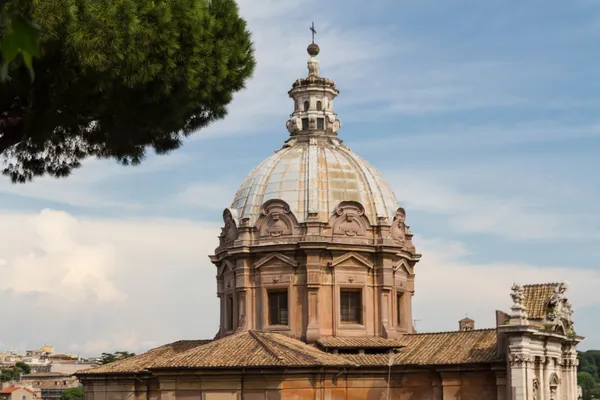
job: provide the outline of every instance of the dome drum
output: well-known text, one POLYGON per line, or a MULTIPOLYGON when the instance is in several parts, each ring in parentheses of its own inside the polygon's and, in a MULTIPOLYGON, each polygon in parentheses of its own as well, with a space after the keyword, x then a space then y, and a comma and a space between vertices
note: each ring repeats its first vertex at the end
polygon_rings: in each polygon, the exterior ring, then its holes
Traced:
POLYGON ((315 242, 337 244, 347 244, 355 246, 387 246, 391 248, 396 248, 395 252, 402 252, 412 256, 417 256, 412 241, 413 236, 405 222, 405 213, 403 208, 397 209, 396 215, 390 225, 388 218, 380 218, 373 224, 365 214, 365 209, 362 204, 354 201, 342 201, 336 206, 326 222, 320 221, 316 214, 310 215, 306 222, 300 222, 291 210, 289 204, 282 200, 273 199, 267 201, 261 208, 261 212, 254 225, 249 224, 249 218, 237 219, 232 215, 236 213, 226 208, 223 213, 224 224, 216 252, 218 254, 235 247, 276 245, 315 242))

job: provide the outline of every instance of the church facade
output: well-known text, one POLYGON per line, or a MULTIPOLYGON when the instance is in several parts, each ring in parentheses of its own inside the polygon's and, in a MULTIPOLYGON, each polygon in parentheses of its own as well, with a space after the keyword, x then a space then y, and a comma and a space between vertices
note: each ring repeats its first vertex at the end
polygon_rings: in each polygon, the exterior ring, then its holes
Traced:
POLYGON ((456 332, 417 333, 413 325, 412 304, 419 259, 405 215, 390 187, 374 168, 344 145, 338 134, 341 124, 332 104, 339 93, 334 82, 319 75, 318 47, 314 42, 309 45, 308 76, 295 81, 289 93, 294 109, 286 125, 290 135, 280 150, 259 164, 243 181, 230 207, 223 212, 223 227, 215 253, 209 257, 217 270, 217 295, 220 301, 219 329, 213 340, 178 341, 140 355, 78 373, 88 400, 302 400, 306 399, 499 400, 574 400, 578 399, 576 345, 583 339, 574 333, 571 306, 565 295, 567 285, 560 283, 517 285, 506 289, 514 304, 508 312, 496 311, 496 326, 477 330, 473 319, 462 319, 456 332))

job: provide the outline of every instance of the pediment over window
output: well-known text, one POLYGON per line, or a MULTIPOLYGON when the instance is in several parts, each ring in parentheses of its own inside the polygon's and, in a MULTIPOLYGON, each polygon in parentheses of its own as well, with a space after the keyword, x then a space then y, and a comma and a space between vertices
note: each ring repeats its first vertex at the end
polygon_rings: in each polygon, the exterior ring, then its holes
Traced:
POLYGON ((405 259, 401 259, 393 268, 394 272, 403 271, 409 276, 413 274, 412 268, 411 268, 409 264, 405 259))
POLYGON ((217 276, 222 276, 227 273, 233 272, 235 269, 235 264, 228 260, 224 260, 218 269, 217 276))
POLYGON ((373 263, 365 257, 355 252, 349 252, 333 259, 330 266, 335 267, 341 264, 353 264, 357 266, 362 266, 371 269, 375 266, 373 263))
POLYGON ((281 253, 275 252, 267 255, 254 264, 254 267, 258 269, 259 268, 270 263, 274 260, 277 260, 285 264, 295 268, 298 266, 298 262, 295 260, 281 253))

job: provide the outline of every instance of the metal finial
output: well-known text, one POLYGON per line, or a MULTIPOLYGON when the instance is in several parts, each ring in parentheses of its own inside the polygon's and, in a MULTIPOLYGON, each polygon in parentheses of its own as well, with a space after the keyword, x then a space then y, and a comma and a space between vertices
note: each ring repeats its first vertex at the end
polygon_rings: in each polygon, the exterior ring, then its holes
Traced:
POLYGON ((314 41, 315 35, 317 32, 315 29, 314 21, 313 20, 312 24, 309 29, 310 29, 310 30, 312 34, 312 41, 313 45, 315 43, 314 41))

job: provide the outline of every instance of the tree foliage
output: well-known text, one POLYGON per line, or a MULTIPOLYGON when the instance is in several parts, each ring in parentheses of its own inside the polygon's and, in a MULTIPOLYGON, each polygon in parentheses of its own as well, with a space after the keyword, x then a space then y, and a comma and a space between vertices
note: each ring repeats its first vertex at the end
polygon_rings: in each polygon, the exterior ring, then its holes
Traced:
POLYGON ((22 60, 17 60, 9 65, 9 80, 0 84, 0 158, 4 158, 3 173, 16 182, 24 182, 46 174, 56 177, 65 177, 87 157, 112 158, 124 165, 136 165, 142 161, 149 148, 161 155, 179 147, 184 137, 223 117, 234 93, 242 89, 254 70, 255 61, 249 33, 234 0, 110 0, 99 2, 95 0, 16 0, 19 13, 41 29, 40 56, 34 64, 35 78, 32 82, 22 60))
POLYGON ((578 353, 579 364, 578 369, 578 384, 583 388, 583 400, 589 400, 595 398, 600 400, 600 350, 590 350, 588 351, 578 353))
POLYGON ((82 387, 78 385, 78 387, 71 388, 64 390, 61 394, 60 400, 84 400, 84 392, 82 387))
POLYGON ((18 380, 21 375, 30 374, 31 372, 31 367, 27 364, 23 362, 17 362, 13 367, 0 369, 0 382, 4 382, 9 381, 18 380))
POLYGON ((106 364, 121 360, 127 358, 135 356, 135 353, 131 353, 126 351, 117 351, 113 353, 102 353, 101 359, 100 360, 100 364, 106 364))

